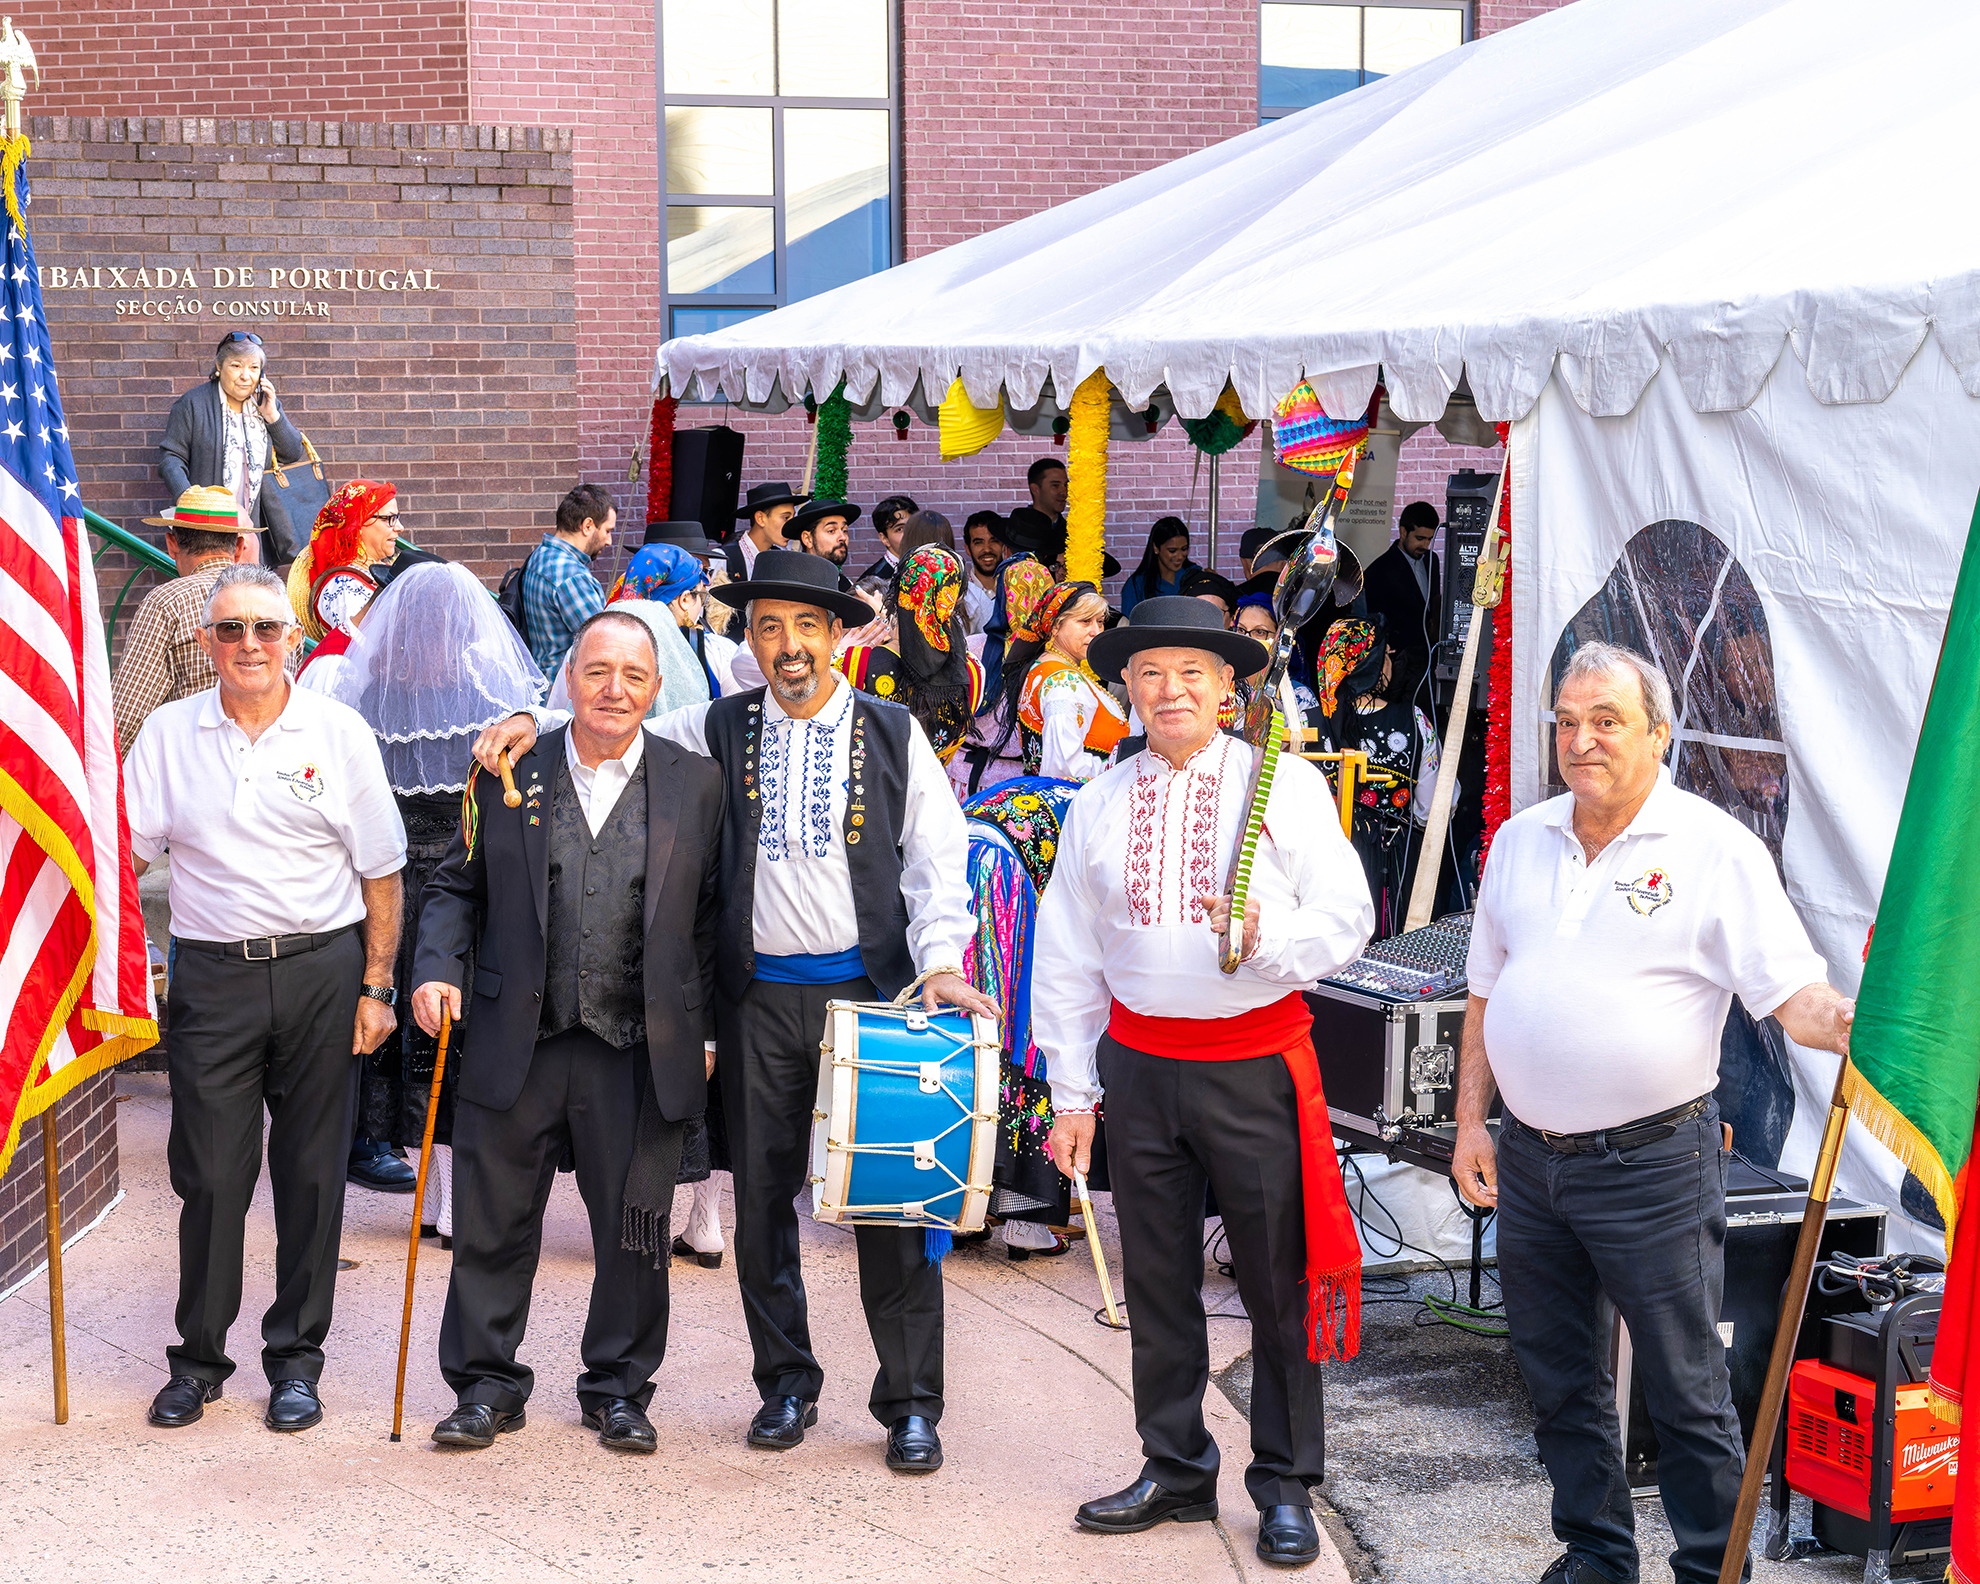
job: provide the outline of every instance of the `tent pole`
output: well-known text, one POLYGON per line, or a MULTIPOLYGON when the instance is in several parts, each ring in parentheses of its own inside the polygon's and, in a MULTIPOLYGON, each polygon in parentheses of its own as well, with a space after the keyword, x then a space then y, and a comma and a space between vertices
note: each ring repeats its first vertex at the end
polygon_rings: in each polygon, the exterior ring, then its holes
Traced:
POLYGON ((62 1233, 56 1123, 57 1104, 51 1104, 41 1115, 45 1197, 45 1230, 47 1247, 50 1308, 51 1356, 56 1424, 65 1425, 69 1418, 68 1387, 66 1365, 65 1315, 62 1257, 62 1233))
POLYGON ((1220 456, 1213 453, 1209 459, 1208 502, 1207 511, 1207 540, 1205 566, 1215 572, 1218 568, 1219 492, 1220 456))

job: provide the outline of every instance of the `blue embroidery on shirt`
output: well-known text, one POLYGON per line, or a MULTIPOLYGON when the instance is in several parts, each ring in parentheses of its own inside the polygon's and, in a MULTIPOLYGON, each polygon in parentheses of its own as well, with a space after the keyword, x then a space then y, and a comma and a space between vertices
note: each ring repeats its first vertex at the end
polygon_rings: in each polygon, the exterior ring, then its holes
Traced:
POLYGON ((833 729, 815 721, 806 723, 808 751, 804 787, 805 806, 804 818, 809 831, 805 849, 810 857, 822 858, 828 855, 834 833, 830 816, 833 757, 833 729))
POLYGON ((759 768, 760 807, 759 848, 770 862, 781 862, 787 855, 785 837, 785 776, 787 735, 791 723, 772 719, 765 722, 759 768))

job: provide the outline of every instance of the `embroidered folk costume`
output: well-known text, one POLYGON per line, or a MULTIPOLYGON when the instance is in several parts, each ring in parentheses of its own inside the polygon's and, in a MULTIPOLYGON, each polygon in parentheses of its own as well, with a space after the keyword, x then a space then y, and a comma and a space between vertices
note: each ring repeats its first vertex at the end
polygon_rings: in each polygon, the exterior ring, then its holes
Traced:
POLYGON ((878 644, 855 644, 837 655, 833 664, 858 689, 904 705, 922 726, 939 761, 946 766, 961 747, 984 692, 984 667, 968 650, 957 606, 966 580, 959 558, 943 546, 930 544, 916 549, 900 564, 889 599, 897 618, 898 652, 878 644))
MULTIPOLYGON (((1253 1334, 1253 1457, 1245 1483, 1258 1508, 1310 1508, 1309 1488, 1324 1476, 1320 1360, 1353 1356, 1359 1341, 1359 1244, 1344 1197, 1302 991, 1355 959, 1373 920, 1366 884, 1317 770, 1290 755, 1278 759, 1250 877, 1250 899, 1261 921, 1256 947, 1230 976, 1218 968, 1219 941, 1200 898, 1224 893, 1258 749, 1218 731, 1179 768, 1146 748, 1090 781, 1068 808, 1051 883, 1039 904, 1031 1021, 1058 1114, 1106 1109, 1107 1159, 1120 1227, 1132 1335, 1134 1395, 1147 1479, 1188 1508, 1174 1516, 1212 1517, 1219 1453, 1201 1417, 1209 1354, 1201 1293, 1205 1186, 1214 1190, 1253 1334)), ((1266 663, 1261 645, 1224 629, 1203 601, 1160 597, 1142 602, 1129 622, 1095 639, 1089 656, 1103 678, 1145 649, 1202 648, 1248 675, 1266 663)))
POLYGON ((397 496, 394 485, 359 479, 338 488, 319 513, 309 543, 293 563, 288 574, 288 596, 307 637, 319 642, 334 630, 351 628, 353 619, 380 586, 361 562, 360 530, 397 496))

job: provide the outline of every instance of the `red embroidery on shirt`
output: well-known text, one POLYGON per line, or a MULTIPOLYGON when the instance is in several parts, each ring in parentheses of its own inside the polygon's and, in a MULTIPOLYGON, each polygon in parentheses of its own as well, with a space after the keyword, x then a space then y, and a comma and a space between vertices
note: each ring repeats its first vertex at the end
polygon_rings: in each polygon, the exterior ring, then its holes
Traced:
POLYGON ((1124 863, 1124 886, 1131 917, 1136 924, 1148 925, 1153 922, 1150 905, 1151 869, 1159 859, 1160 844, 1157 840, 1158 817, 1162 802, 1159 775, 1144 763, 1137 774, 1129 795, 1129 830, 1124 863))
MULTIPOLYGON (((1214 767, 1192 763, 1190 801, 1183 841, 1187 870, 1177 912, 1180 917, 1186 908, 1191 922, 1203 922, 1208 915, 1196 900, 1199 895, 1219 893, 1216 852, 1222 769, 1228 753, 1219 752, 1214 767)), ((1220 748, 1229 741, 1219 737, 1220 748)))

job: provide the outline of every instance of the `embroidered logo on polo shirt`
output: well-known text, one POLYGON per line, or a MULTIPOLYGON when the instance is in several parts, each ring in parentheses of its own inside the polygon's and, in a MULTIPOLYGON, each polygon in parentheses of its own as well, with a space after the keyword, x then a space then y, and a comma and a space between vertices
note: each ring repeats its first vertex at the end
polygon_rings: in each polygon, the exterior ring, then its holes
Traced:
POLYGON ((312 763, 305 763, 294 771, 276 771, 277 778, 288 785, 290 789, 298 798, 306 803, 312 802, 320 796, 323 790, 323 782, 317 767, 312 763))
POLYGON ((1641 915, 1648 916, 1672 899, 1672 887, 1665 870, 1653 868, 1634 881, 1619 880, 1614 883, 1614 891, 1627 894, 1629 906, 1641 915))

